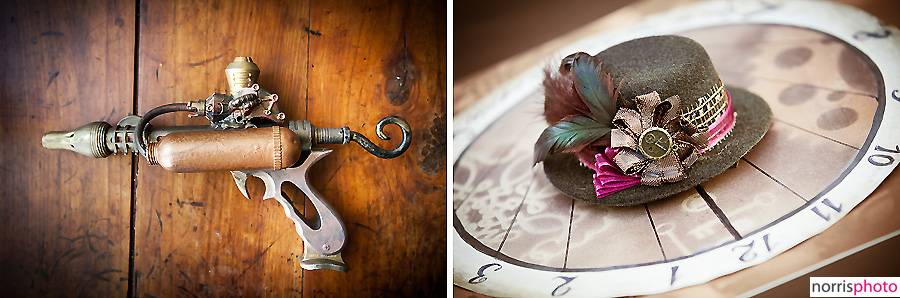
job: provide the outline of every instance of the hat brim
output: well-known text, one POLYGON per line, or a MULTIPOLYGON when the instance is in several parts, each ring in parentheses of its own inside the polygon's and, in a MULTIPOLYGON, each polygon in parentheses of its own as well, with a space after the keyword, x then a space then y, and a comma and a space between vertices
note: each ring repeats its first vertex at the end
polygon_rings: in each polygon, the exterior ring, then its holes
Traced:
POLYGON ((677 182, 654 186, 638 185, 608 195, 602 198, 597 198, 593 182, 593 170, 581 165, 579 160, 572 154, 551 154, 543 163, 545 173, 552 184, 563 193, 571 197, 588 203, 609 206, 629 206, 652 202, 677 194, 709 180, 731 167, 755 145, 759 142, 771 126, 773 118, 770 107, 762 98, 744 89, 725 85, 732 98, 732 104, 736 114, 736 122, 731 134, 710 150, 704 152, 701 156, 685 173, 687 178, 677 182))

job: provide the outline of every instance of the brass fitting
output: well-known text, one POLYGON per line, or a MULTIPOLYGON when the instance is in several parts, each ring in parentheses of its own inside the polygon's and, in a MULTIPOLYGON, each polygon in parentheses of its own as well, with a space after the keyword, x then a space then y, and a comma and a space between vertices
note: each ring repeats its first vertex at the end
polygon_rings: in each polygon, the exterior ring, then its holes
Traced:
POLYGON ((226 76, 226 83, 232 96, 236 97, 242 88, 249 88, 255 84, 256 84, 260 71, 260 70, 250 57, 236 57, 233 62, 230 63, 225 70, 226 76))
POLYGON ((102 158, 109 156, 112 152, 108 149, 104 140, 105 136, 111 125, 105 122, 93 122, 84 125, 71 131, 54 131, 46 133, 42 137, 42 146, 49 149, 64 149, 73 151, 89 157, 102 158))
MULTIPOLYGON (((49 149, 63 149, 73 151, 94 158, 104 158, 114 154, 123 154, 136 153, 136 147, 134 140, 133 128, 141 117, 130 115, 123 118, 114 126, 104 122, 92 122, 70 131, 52 131, 42 135, 42 145, 49 149)), ((145 132, 151 142, 155 142, 159 138, 174 132, 195 131, 206 131, 214 129, 209 126, 173 126, 152 128, 145 132)))

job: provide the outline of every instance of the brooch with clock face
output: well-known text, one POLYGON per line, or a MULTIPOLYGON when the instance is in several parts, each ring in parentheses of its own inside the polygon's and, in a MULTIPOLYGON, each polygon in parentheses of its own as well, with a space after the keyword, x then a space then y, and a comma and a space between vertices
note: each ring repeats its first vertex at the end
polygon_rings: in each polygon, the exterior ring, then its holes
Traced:
MULTIPOLYGON (((739 165, 666 198, 622 206, 601 206, 574 199, 554 186, 553 177, 543 165, 534 166, 534 145, 548 125, 536 117, 543 109, 544 93, 540 88, 545 65, 535 66, 454 119, 453 238, 453 273, 455 285, 487 295, 506 296, 616 296, 660 293, 701 283, 764 262, 827 229, 862 202, 891 173, 900 158, 900 44, 896 28, 883 28, 874 17, 852 8, 825 2, 789 2, 773 5, 737 1, 731 2, 703 2, 650 17, 629 27, 591 37, 565 48, 597 53, 619 43, 647 36, 674 34, 694 39, 705 48, 726 87, 734 86, 759 96, 771 108, 772 124, 759 142, 740 158, 739 165), (822 22, 822 15, 843 16, 822 22)), ((669 155, 675 136, 661 128, 636 135, 638 154, 653 157, 669 155)), ((589 181, 582 191, 596 192, 589 181)))

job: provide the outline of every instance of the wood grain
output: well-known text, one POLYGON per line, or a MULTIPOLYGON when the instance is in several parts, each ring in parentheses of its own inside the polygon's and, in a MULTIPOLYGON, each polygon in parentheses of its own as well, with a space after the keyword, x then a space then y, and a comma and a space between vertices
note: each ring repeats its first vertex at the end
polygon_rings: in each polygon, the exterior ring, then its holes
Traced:
MULTIPOLYGON (((352 269, 343 277, 334 272, 310 272, 304 276, 304 287, 316 290, 303 294, 356 293, 365 296, 433 296, 443 294, 446 275, 440 270, 445 266, 446 228, 446 68, 446 8, 440 3, 416 1, 316 1, 311 4, 310 17, 312 30, 321 34, 310 36, 309 100, 309 119, 322 126, 347 126, 372 138, 375 123, 384 116, 397 115, 408 120, 413 130, 412 145, 407 153, 393 160, 381 160, 356 147, 338 147, 330 158, 321 162, 320 169, 332 176, 315 176, 312 181, 335 206, 348 228, 348 243, 343 256, 352 269)), ((396 141, 379 141, 386 147, 395 146, 396 141)), ((390 136, 399 137, 399 131, 389 127, 390 136)))
POLYGON ((0 114, 0 196, 0 243, 0 292, 9 297, 52 296, 122 296, 126 295, 128 272, 131 158, 122 156, 98 160, 67 151, 51 151, 40 147, 41 134, 53 130, 69 130, 91 121, 116 121, 131 111, 133 94, 134 16, 135 9, 132 3, 113 1, 92 1, 83 5, 66 1, 3 1, 0 5, 0 22, 4 28, 0 34, 0 114))

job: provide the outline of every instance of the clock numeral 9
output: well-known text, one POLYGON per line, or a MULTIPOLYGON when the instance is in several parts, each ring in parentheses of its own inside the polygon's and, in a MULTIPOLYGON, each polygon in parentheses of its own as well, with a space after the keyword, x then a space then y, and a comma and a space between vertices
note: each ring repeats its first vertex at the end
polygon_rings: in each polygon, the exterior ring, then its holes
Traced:
MULTIPOLYGON (((894 157, 887 154, 873 154, 868 157, 868 161, 872 164, 876 166, 886 166, 891 164, 895 161, 894 157)), ((879 151, 884 152, 891 153, 895 154, 900 153, 900 146, 896 146, 896 149, 885 148, 880 146, 876 146, 874 151, 879 151)))
POLYGON ((497 268, 493 271, 497 271, 503 268, 502 267, 501 265, 496 263, 490 263, 492 264, 488 264, 481 267, 477 270, 477 276, 474 277, 469 280, 468 279, 468 283, 473 284, 478 284, 483 282, 487 280, 487 277, 485 277, 484 272, 487 269, 491 267, 496 266, 497 268))
MULTIPOLYGON (((732 252, 743 250, 739 258, 740 261, 745 262, 749 262, 754 260, 759 255, 754 249, 755 239, 749 243, 745 245, 738 245, 732 248, 732 252)), ((772 252, 772 245, 769 240, 769 234, 762 236, 765 247, 765 252, 772 252)))
POLYGON ((568 284, 577 277, 571 277, 559 276, 556 278, 562 279, 564 282, 555 288, 551 293, 551 295, 555 297, 560 296, 562 296, 566 294, 571 290, 571 286, 567 286, 564 291, 560 292, 559 292, 562 288, 564 286, 568 284))

